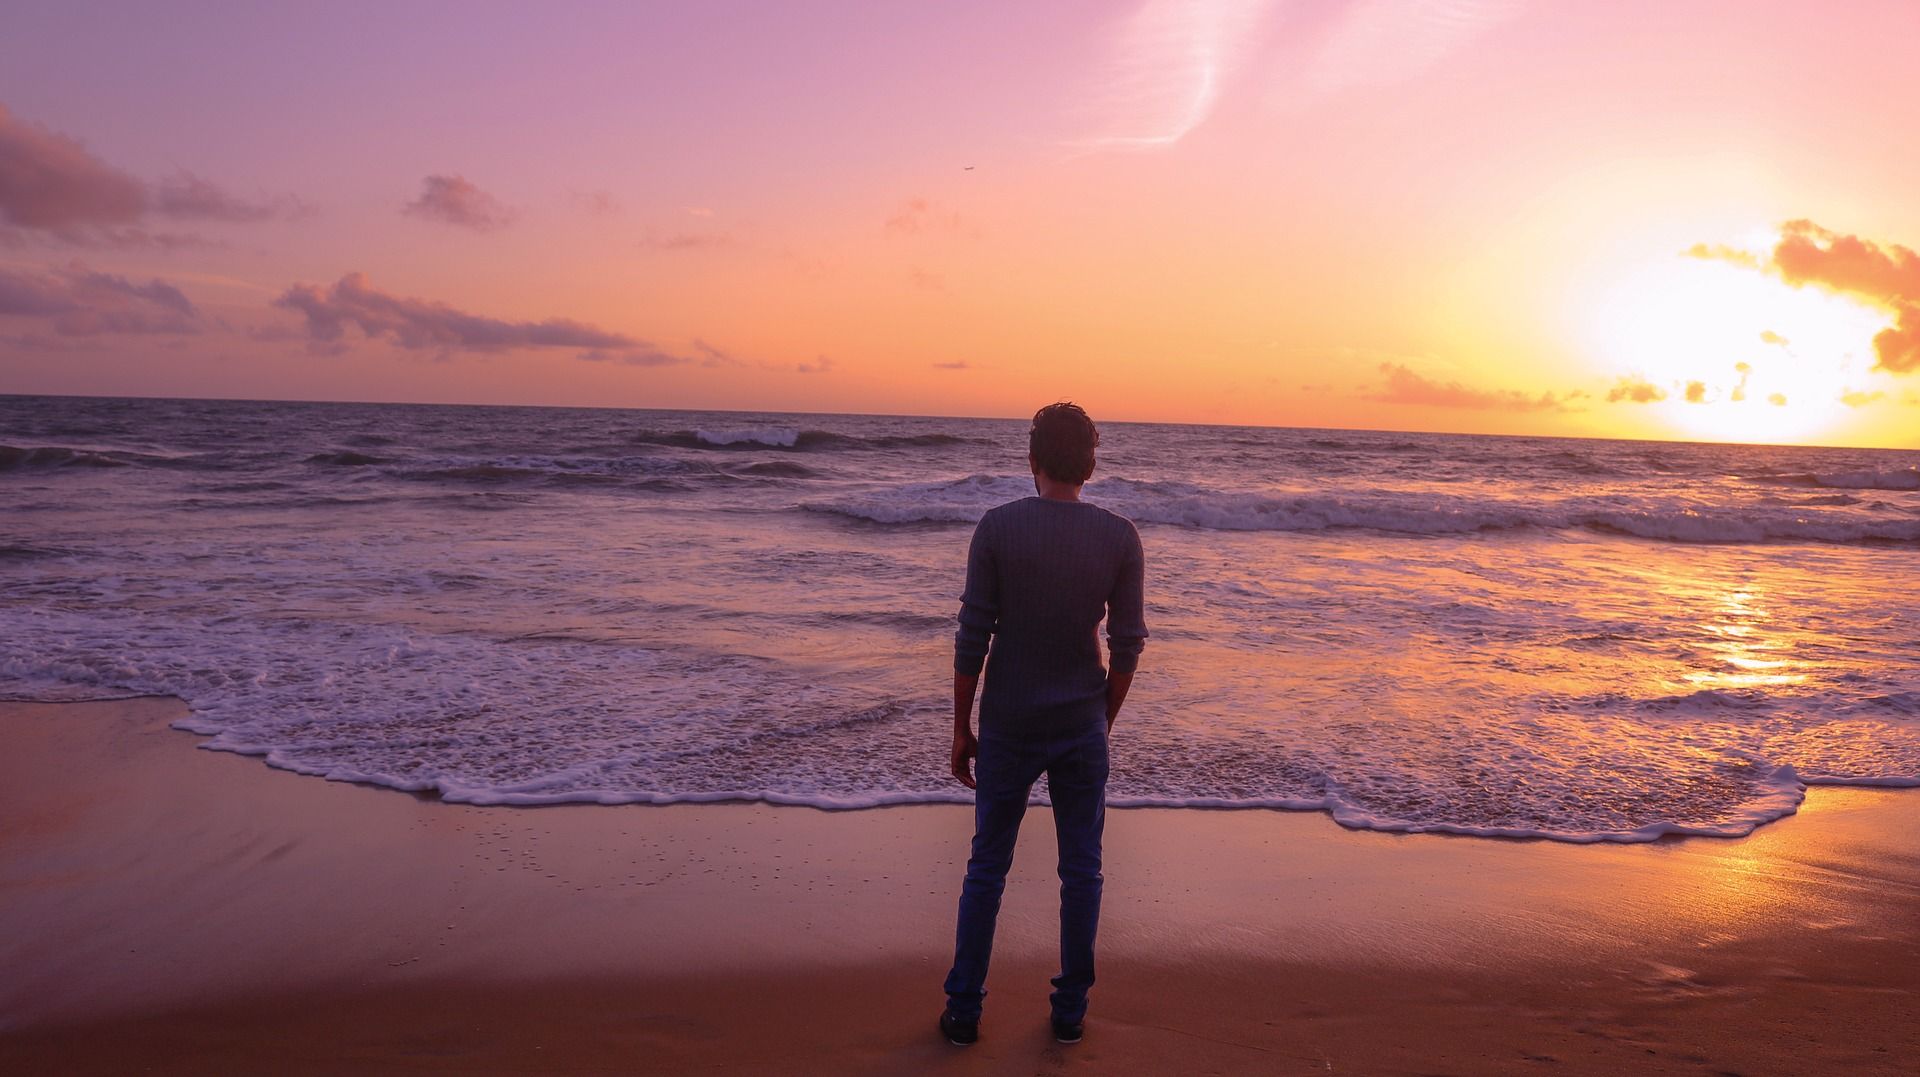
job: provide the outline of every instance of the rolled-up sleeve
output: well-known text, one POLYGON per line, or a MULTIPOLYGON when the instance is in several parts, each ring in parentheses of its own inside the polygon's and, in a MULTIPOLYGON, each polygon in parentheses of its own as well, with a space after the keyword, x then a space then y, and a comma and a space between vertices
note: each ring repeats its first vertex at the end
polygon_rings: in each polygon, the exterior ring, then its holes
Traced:
POLYGON ((969 550, 965 585, 958 617, 959 626, 955 636, 954 672, 965 675, 979 675, 988 655, 991 637, 997 628, 999 615, 999 575, 989 535, 989 520, 983 518, 974 531, 969 550))
POLYGON ((1107 602, 1107 632, 1110 657, 1110 672, 1116 674, 1134 673, 1148 634, 1144 618, 1144 554, 1137 530, 1129 524, 1128 533, 1129 546, 1107 602))

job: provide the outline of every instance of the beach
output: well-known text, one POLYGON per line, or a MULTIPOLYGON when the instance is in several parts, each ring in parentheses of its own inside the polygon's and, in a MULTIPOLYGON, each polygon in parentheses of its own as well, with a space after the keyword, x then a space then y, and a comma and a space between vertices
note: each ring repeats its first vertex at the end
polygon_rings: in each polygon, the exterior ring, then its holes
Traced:
MULTIPOLYGON (((1082 1045, 1054 1045, 1044 1023, 1054 932, 1053 837, 1042 808, 1030 815, 1004 908, 981 1043, 955 1049, 934 1033, 970 814, 960 805, 916 805, 842 813, 759 804, 489 807, 285 773, 232 753, 197 751, 177 699, 1 704, 0 967, 0 1069, 22 1073, 360 1072, 1217 1073, 1909 1073, 1920 1036, 1920 798, 1909 791, 1813 787, 1798 813, 1742 837, 1595 845, 1345 830, 1321 812, 1118 809, 1109 816, 1100 978, 1082 1045)), ((929 755, 943 750, 942 730, 928 728, 929 755)))

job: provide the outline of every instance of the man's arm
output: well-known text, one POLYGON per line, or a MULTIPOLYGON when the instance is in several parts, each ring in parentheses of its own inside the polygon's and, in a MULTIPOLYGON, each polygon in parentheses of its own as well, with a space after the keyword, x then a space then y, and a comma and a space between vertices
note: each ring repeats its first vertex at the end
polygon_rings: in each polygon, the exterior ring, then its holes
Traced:
POLYGON ((971 730, 971 714, 981 671, 988 655, 990 640, 997 628, 999 606, 997 568, 986 533, 987 522, 984 518, 973 534, 969 549, 966 580, 955 640, 954 677, 954 733, 951 757, 951 772, 956 779, 969 788, 976 788, 970 761, 978 752, 977 742, 971 730))
POLYGON ((1144 557, 1137 531, 1129 527, 1129 547, 1118 576, 1108 598, 1107 631, 1110 656, 1107 689, 1106 711, 1107 723, 1110 730, 1127 696, 1148 632, 1144 619, 1144 557))
POLYGON ((969 788, 977 788, 977 783, 971 772, 971 759, 977 754, 978 746, 971 728, 971 713, 979 679, 978 675, 956 672, 954 678, 954 734, 951 758, 951 772, 956 779, 969 788))

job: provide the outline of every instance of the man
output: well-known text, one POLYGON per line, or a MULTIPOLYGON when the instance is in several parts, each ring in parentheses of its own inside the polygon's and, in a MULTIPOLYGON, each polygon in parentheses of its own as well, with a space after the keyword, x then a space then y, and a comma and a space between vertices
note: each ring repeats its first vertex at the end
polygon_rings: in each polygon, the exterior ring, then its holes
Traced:
POLYGON ((1061 1043, 1079 1042, 1094 970, 1094 946, 1102 887, 1101 852, 1110 728, 1125 699, 1147 634, 1143 616, 1143 555, 1137 531, 1128 519, 1080 500, 1081 489, 1094 470, 1098 433, 1091 419, 1075 404, 1059 403, 1040 409, 1031 422, 1028 457, 1037 494, 986 512, 972 538, 955 648, 953 777, 976 792, 976 827, 959 905, 954 964, 944 984, 948 999, 939 1027, 953 1044, 976 1042, 997 913, 1031 788, 1042 773, 1047 774, 1058 841, 1061 888, 1061 968, 1051 998, 1053 1032, 1061 1043), (987 669, 976 740, 969 721, 983 664, 987 669), (1111 667, 1101 665, 1096 632, 1105 614, 1111 667))

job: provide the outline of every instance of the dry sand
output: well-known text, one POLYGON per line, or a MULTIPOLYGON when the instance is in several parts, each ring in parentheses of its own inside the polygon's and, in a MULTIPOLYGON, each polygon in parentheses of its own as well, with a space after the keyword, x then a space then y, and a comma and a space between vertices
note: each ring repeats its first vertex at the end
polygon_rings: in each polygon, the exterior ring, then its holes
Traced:
MULTIPOLYGON (((1920 792, 1814 788, 1800 814, 1739 840, 1687 839, 1631 847, 1346 832, 1321 814, 1141 810, 1110 813, 1100 978, 1082 1045, 1053 1045, 1044 1023, 1055 919, 1051 826, 1033 815, 1010 884, 981 1044, 958 1050, 933 1033, 971 812, 950 805, 840 813, 760 806, 480 808, 285 774, 239 756, 194 750, 194 737, 165 727, 183 708, 174 700, 0 706, 0 1073, 594 1072, 951 1073, 1916 1073, 1920 1057, 1920 792)), ((940 730, 929 730, 929 767, 943 764, 940 730)))

